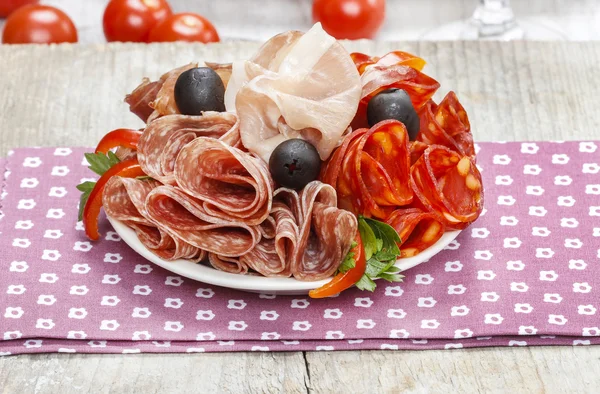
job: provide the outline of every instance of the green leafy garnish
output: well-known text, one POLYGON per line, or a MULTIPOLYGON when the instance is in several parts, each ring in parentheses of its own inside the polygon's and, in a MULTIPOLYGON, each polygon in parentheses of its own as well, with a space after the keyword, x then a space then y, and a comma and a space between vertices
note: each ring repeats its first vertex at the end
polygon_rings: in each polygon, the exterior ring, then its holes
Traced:
POLYGON ((357 246, 356 242, 353 242, 351 246, 350 250, 338 268, 338 272, 344 273, 355 267, 356 263, 354 258, 356 253, 352 252, 352 250, 357 246))
POLYGON ((367 261, 366 272, 356 284, 360 290, 374 291, 376 287, 375 279, 379 278, 391 282, 401 282, 404 276, 398 273, 401 271, 394 264, 400 255, 400 251, 397 243, 401 242, 399 235, 392 227, 385 223, 360 216, 358 219, 359 229, 363 244, 367 261))
POLYGON ((119 158, 110 150, 107 155, 100 153, 85 153, 84 155, 89 164, 88 168, 97 174, 101 176, 109 169, 116 164, 120 162, 119 158))
MULTIPOLYGON (((88 168, 97 174, 101 176, 113 166, 120 162, 119 158, 110 150, 107 155, 100 153, 85 153, 84 155, 89 164, 88 168)), ((83 211, 91 192, 96 184, 96 182, 86 181, 76 186, 78 190, 82 192, 80 199, 79 208, 78 221, 81 221, 83 217, 83 211)))
POLYGON ((78 190, 82 192, 79 205, 78 221, 81 221, 83 217, 83 211, 86 203, 89 197, 91 192, 95 186, 96 182, 86 181, 76 186, 78 190))

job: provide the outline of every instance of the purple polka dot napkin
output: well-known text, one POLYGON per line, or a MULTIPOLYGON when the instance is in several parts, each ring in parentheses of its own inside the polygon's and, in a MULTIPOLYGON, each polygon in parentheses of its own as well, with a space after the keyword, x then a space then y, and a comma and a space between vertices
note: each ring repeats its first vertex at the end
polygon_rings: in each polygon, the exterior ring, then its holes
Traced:
POLYGON ((156 352, 272 351, 378 349, 445 349, 484 346, 585 345, 600 344, 600 142, 479 143, 478 162, 483 174, 486 201, 483 216, 433 259, 407 272, 404 284, 379 283, 375 293, 350 290, 335 298, 314 301, 305 296, 280 296, 246 293, 213 286, 177 276, 146 261, 124 244, 105 219, 101 219, 102 240, 90 243, 76 219, 79 193, 74 186, 93 174, 86 168, 81 148, 16 149, 0 164, 6 169, 1 202, 0 245, 0 355, 45 352, 121 353, 156 352))

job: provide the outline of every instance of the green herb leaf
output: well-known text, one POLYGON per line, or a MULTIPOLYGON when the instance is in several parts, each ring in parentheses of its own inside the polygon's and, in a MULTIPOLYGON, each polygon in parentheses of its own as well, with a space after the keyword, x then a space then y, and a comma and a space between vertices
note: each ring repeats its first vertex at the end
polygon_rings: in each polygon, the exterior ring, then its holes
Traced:
POLYGON ((96 182, 94 182, 86 181, 76 186, 78 190, 82 192, 82 194, 80 198, 78 218, 78 221, 81 221, 83 217, 83 211, 91 192, 96 184, 96 182))
POLYGON ((366 274, 364 274, 361 278, 356 284, 356 287, 360 289, 360 290, 364 290, 372 292, 374 291, 376 287, 376 283, 366 274))
POLYGON ((366 260, 369 260, 373 254, 377 252, 377 239, 374 232, 372 228, 362 216, 358 218, 358 227, 361 237, 363 244, 365 255, 366 260))
POLYGON ((352 252, 348 252, 348 253, 338 268, 338 272, 344 273, 355 267, 355 258, 354 260, 355 254, 352 252))
POLYGON ((361 290, 374 291, 376 284, 374 280, 379 278, 391 282, 398 282, 402 281, 403 275, 399 274, 400 269, 394 266, 400 254, 398 243, 402 242, 394 228, 385 223, 372 219, 360 216, 358 219, 358 226, 365 250, 365 254, 367 261, 367 265, 365 273, 355 285, 361 290))
POLYGON ((101 153, 85 153, 84 155, 89 164, 88 168, 97 174, 101 176, 109 169, 114 165, 120 162, 117 156, 111 151, 109 151, 107 156, 101 153))
POLYGON ((402 242, 398 234, 393 227, 383 222, 372 219, 366 218, 362 218, 369 226, 372 230, 376 238, 381 240, 383 244, 381 250, 385 250, 391 253, 400 254, 399 247, 398 249, 397 243, 402 242))
POLYGON ((145 175, 143 176, 136 177, 137 180, 145 181, 148 180, 155 180, 150 176, 145 175))

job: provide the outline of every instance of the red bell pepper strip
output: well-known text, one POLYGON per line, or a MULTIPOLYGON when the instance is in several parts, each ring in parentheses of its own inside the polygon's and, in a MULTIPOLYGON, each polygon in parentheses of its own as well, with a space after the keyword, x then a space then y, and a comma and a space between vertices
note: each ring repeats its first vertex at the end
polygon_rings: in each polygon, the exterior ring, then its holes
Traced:
POLYGON ((116 129, 106 134, 100 141, 96 148, 95 153, 102 153, 106 154, 110 149, 121 146, 135 150, 137 150, 137 147, 139 139, 142 134, 142 131, 135 130, 131 129, 116 129))
POLYGON ((358 230, 355 238, 356 246, 350 251, 354 253, 355 267, 344 273, 340 273, 333 278, 332 280, 321 287, 310 291, 308 295, 312 298, 323 298, 332 296, 341 292, 351 287, 362 278, 366 270, 366 262, 364 248, 360 234, 358 230))
POLYGON ((102 203, 102 197, 105 186, 109 179, 114 176, 118 176, 131 178, 146 175, 142 170, 136 158, 117 163, 104 173, 97 182, 90 194, 83 211, 83 222, 86 235, 92 240, 97 240, 100 235, 98 229, 98 219, 102 203))

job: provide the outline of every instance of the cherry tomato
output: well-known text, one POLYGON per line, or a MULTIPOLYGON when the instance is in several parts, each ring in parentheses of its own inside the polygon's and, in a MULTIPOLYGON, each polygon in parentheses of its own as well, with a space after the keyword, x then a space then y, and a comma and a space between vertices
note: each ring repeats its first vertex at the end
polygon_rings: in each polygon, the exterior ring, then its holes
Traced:
POLYGON ((0 0, 0 18, 4 18, 10 15, 14 11, 22 6, 29 4, 36 3, 40 0, 0 0))
POLYGON ((159 22, 172 15, 171 9, 167 0, 111 0, 105 10, 103 18, 103 28, 106 39, 110 42, 114 41, 133 42, 147 42, 148 36, 153 27, 159 22))
POLYGON ((316 22, 321 22, 323 27, 326 32, 338 39, 350 39, 373 38, 383 23, 385 15, 385 0, 315 0, 313 4, 313 20, 316 22))
POLYGON ((191 13, 180 13, 172 16, 159 23, 155 27, 150 33, 149 42, 169 42, 178 41, 199 42, 208 43, 221 41, 215 28, 210 21, 199 15, 191 13))
POLYGON ((77 31, 72 21, 65 13, 58 9, 50 6, 42 5, 26 5, 13 12, 6 21, 2 37, 2 42, 6 44, 42 43, 74 43, 78 41, 77 31))

